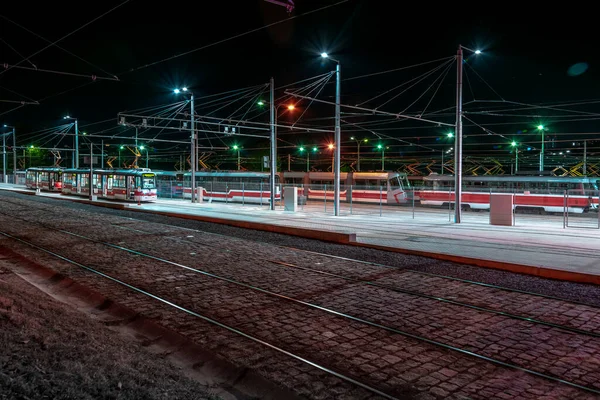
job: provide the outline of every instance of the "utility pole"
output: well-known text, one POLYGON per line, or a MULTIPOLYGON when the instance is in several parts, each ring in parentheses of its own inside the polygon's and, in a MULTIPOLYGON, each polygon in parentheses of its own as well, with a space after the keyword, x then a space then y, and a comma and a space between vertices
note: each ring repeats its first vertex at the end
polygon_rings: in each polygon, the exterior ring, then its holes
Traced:
POLYGON ((78 121, 79 120, 75 119, 75 168, 79 168, 79 150, 78 131, 78 121))
POLYGON ((583 175, 586 176, 587 176, 587 140, 584 140, 584 145, 583 164, 583 175))
POLYGON ((17 184, 17 173, 16 175, 17 167, 17 160, 16 139, 15 128, 14 126, 12 130, 13 148, 13 164, 14 184, 17 184))
POLYGON ((195 114, 194 99, 194 95, 195 94, 191 93, 191 99, 190 97, 191 105, 191 165, 191 202, 195 204, 195 189, 196 181, 195 183, 196 171, 196 148, 195 125, 195 120, 194 122, 195 114))
POLYGON ((90 165, 89 186, 89 200, 92 201, 94 200, 94 195, 93 174, 93 144, 90 140, 90 165))
POLYGON ((104 141, 102 138, 101 143, 101 164, 100 169, 104 169, 104 141))
POLYGON ((7 184, 7 179, 6 170, 7 166, 6 161, 6 135, 8 134, 4 134, 2 135, 3 143, 3 183, 7 184))
POLYGON ((441 170, 440 172, 443 176, 444 172, 444 152, 442 149, 441 158, 441 170))
POLYGON ((274 96, 274 80, 272 77, 270 80, 270 120, 271 124, 270 147, 270 210, 275 210, 275 186, 276 164, 276 128, 274 96))
POLYGON ((461 223, 461 211, 462 181, 462 85, 463 53, 462 46, 459 45, 457 53, 457 76, 456 99, 456 115, 455 138, 455 155, 454 159, 455 167, 455 223, 461 223))
POLYGON ((340 62, 336 60, 336 94, 335 117, 335 142, 334 157, 335 161, 334 176, 334 215, 339 217, 340 211, 339 209, 340 205, 340 177, 341 139, 340 116, 340 102, 341 80, 341 69, 340 62))

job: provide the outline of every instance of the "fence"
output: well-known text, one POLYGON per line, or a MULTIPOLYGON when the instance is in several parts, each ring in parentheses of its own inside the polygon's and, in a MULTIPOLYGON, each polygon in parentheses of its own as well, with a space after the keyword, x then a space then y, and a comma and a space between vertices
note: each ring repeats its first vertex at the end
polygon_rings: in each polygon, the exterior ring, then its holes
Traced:
MULTIPOLYGON (((510 193, 515 195, 515 212, 513 222, 521 226, 540 224, 557 227, 599 227, 600 221, 598 215, 598 191, 570 190, 566 192, 556 193, 519 191, 505 188, 480 188, 474 187, 462 192, 462 222, 489 224, 490 195, 497 193, 510 193), (589 207, 585 207, 586 202, 590 203, 589 207)), ((363 186, 341 184, 340 189, 340 201, 338 214, 344 216, 364 216, 405 218, 434 223, 453 223, 455 218, 454 186, 448 186, 432 188, 416 187, 404 189, 378 185, 363 186)), ((269 183, 229 182, 209 182, 200 186, 204 188, 204 201, 249 206, 268 207, 270 202, 269 183)), ((334 186, 330 182, 312 185, 296 184, 277 184, 275 209, 283 210, 283 186, 294 186, 298 188, 298 211, 305 213, 334 214, 334 186)), ((159 198, 190 198, 189 191, 185 197, 180 182, 164 182, 159 187, 159 198)))
POLYGON ((599 210, 600 198, 600 191, 587 189, 583 190, 577 189, 572 189, 564 191, 563 208, 563 228, 577 228, 600 229, 600 214, 599 210))

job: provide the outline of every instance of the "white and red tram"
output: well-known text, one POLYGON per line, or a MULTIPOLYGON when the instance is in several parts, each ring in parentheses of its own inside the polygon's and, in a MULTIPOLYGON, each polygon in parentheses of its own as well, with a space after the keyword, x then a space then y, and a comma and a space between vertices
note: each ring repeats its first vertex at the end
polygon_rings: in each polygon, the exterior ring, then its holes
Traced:
MULTIPOLYGON (((94 169, 92 181, 93 194, 101 198, 129 201, 135 201, 139 200, 145 202, 156 201, 157 197, 156 180, 155 173, 149 169, 143 168, 138 169, 108 170, 94 169)), ((90 173, 90 169, 65 169, 63 173, 63 183, 62 194, 89 196, 90 186, 89 181, 90 173)))
MULTIPOLYGON (((249 203, 268 203, 270 200, 270 174, 266 172, 215 171, 201 171, 195 173, 196 188, 202 188, 204 201, 242 202, 249 203)), ((186 172, 183 176, 183 198, 191 199, 191 172, 186 172)), ((276 202, 281 200, 281 194, 278 175, 276 175, 275 185, 276 189, 274 197, 276 202)))
MULTIPOLYGON (((564 212, 565 205, 565 192, 568 192, 568 212, 581 213, 594 209, 598 209, 598 181, 594 178, 556 177, 552 176, 499 176, 466 176, 462 178, 463 188, 461 199, 462 207, 468 209, 490 210, 490 195, 497 193, 509 193, 514 194, 514 205, 515 209, 533 210, 556 213, 564 212)), ((423 178, 424 187, 415 190, 415 198, 419 198, 421 205, 442 206, 455 203, 454 182, 455 176, 432 174, 423 178)))
POLYGON ((59 192, 62 190, 62 184, 63 180, 62 177, 64 169, 57 167, 33 167, 27 169, 25 175, 25 184, 28 189, 38 189, 46 191, 59 192))
MULTIPOLYGON (((341 172, 340 177, 340 201, 352 202, 392 204, 405 204, 408 199, 406 189, 410 187, 406 174, 394 172, 341 172)), ((334 200, 334 174, 327 172, 282 172, 283 180, 286 185, 291 184, 302 188, 299 192, 311 200, 334 200)))

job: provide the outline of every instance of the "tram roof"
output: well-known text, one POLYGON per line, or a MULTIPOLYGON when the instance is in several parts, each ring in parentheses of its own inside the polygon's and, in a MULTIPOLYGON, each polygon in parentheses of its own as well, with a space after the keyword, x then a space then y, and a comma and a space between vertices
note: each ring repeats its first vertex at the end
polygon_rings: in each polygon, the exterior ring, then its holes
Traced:
POLYGON ((29 167, 31 168, 27 168, 26 171, 43 172, 58 172, 66 170, 64 169, 66 168, 58 167, 29 167))
MULTIPOLYGON (((215 177, 263 177, 267 178, 271 176, 269 172, 261 172, 239 171, 196 171, 195 174, 196 176, 215 177)), ((191 176, 191 172, 186 171, 184 176, 191 176)))
MULTIPOLYGON (((147 168, 129 169, 98 169, 94 168, 93 171, 94 174, 98 174, 107 175, 111 174, 132 175, 140 175, 144 173, 150 173, 155 174, 152 170, 147 168)), ((91 168, 70 168, 68 169, 64 169, 63 172, 68 173, 89 173, 91 168)))
MULTIPOLYGON (((462 181, 493 182, 568 182, 566 183, 589 182, 594 181, 597 179, 586 177, 570 177, 548 176, 522 176, 500 175, 496 175, 492 176, 462 176, 462 181)), ((423 181, 450 181, 455 179, 455 175, 447 175, 432 174, 423 177, 423 181)))

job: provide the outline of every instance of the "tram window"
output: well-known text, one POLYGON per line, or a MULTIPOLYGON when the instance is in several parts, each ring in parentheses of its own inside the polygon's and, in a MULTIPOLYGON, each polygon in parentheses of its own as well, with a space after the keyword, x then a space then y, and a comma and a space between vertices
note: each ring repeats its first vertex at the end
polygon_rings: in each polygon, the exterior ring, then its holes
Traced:
POLYGON ((126 188, 126 177, 124 176, 115 175, 113 179, 113 186, 117 188, 126 188))
POLYGON ((371 190, 379 189, 380 186, 383 185, 383 182, 380 183, 380 181, 376 179, 361 179, 355 181, 356 186, 360 189, 371 190))
POLYGON ((153 174, 143 174, 142 179, 143 177, 143 181, 142 188, 145 189, 156 189, 155 178, 153 174))
POLYGON ((402 186, 399 180, 398 181, 398 177, 394 177, 388 180, 390 190, 397 190, 402 188, 402 186))

